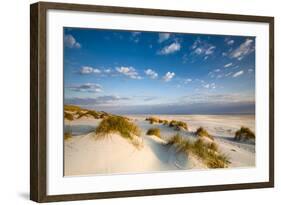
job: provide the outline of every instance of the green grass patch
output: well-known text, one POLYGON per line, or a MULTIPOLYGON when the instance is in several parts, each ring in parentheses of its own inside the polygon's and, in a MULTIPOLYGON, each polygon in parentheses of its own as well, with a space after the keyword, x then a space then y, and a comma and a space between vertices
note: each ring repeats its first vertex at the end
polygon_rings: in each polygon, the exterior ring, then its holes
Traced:
POLYGON ((122 137, 130 139, 133 139, 133 135, 140 136, 140 131, 139 127, 129 120, 128 119, 121 116, 110 116, 108 117, 103 119, 97 128, 95 132, 98 137, 103 137, 111 133, 119 133, 122 137))
POLYGON ((237 140, 246 140, 255 139, 255 135, 254 132, 249 129, 249 128, 242 126, 240 129, 235 132, 235 136, 234 139, 237 140))
POLYGON ((213 136, 210 135, 207 130, 206 131, 203 127, 199 127, 196 131, 195 134, 200 137, 204 137, 204 136, 209 138, 213 140, 214 140, 213 136))
POLYGON ((146 134, 149 135, 154 135, 160 138, 161 138, 161 136, 160 129, 158 128, 150 128, 147 132, 146 134))
POLYGON ((193 154, 203 161, 209 168, 224 168, 228 167, 229 161, 227 156, 219 152, 218 153, 218 148, 216 144, 214 143, 207 143, 205 142, 201 139, 197 139, 196 141, 192 141, 184 138, 178 134, 174 136, 169 140, 168 144, 173 145, 180 151, 184 152, 188 154, 189 153, 193 154))

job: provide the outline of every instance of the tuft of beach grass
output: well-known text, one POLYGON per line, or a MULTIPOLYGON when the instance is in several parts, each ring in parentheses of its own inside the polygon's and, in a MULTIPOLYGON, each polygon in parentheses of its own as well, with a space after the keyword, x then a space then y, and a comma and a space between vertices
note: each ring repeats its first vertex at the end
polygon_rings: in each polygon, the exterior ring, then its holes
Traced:
POLYGON ((171 145, 175 146, 179 151, 184 152, 188 154, 190 153, 195 155, 196 156, 201 160, 210 168, 226 168, 230 162, 227 156, 223 154, 218 151, 218 147, 214 142, 210 143, 205 143, 202 139, 198 139, 194 141, 189 140, 184 138, 178 134, 176 134, 169 140, 168 144, 171 145))

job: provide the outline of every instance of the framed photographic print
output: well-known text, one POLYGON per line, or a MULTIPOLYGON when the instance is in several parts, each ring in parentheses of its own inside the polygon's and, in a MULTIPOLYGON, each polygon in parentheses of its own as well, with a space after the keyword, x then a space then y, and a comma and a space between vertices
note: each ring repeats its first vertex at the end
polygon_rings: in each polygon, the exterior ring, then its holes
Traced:
POLYGON ((30 189, 32 201, 44 202, 184 193, 274 187, 274 17, 147 9, 39 2, 31 5, 30 32, 31 92, 30 189))

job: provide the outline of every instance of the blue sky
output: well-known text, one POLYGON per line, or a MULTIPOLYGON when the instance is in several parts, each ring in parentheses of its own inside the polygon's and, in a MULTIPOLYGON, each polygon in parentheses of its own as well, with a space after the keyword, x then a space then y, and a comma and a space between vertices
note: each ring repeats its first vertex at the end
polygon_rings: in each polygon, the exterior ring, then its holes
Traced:
POLYGON ((255 37, 168 33, 130 31, 69 28, 64 28, 64 83, 65 103, 120 114, 212 114, 235 113, 254 113, 255 105, 255 37))

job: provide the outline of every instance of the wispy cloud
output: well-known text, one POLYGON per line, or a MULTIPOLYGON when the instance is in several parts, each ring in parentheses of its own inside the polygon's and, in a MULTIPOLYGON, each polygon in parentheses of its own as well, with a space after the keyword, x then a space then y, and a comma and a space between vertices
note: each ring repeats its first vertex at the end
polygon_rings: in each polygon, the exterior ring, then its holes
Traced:
POLYGON ((130 39, 135 43, 138 43, 140 40, 140 38, 139 38, 141 34, 141 32, 132 32, 132 35, 130 39))
POLYGON ((254 41, 255 40, 247 38, 249 39, 246 39, 242 44, 241 43, 239 47, 235 49, 230 53, 230 57, 233 58, 240 60, 241 60, 246 56, 253 52, 254 51, 255 51, 254 41))
POLYGON ((254 70, 255 69, 248 69, 248 73, 252 73, 254 70))
POLYGON ((175 75, 175 73, 173 72, 168 72, 163 76, 163 80, 167 82, 171 80, 175 75))
POLYGON ((157 53, 160 55, 166 55, 174 53, 180 50, 181 48, 181 47, 180 43, 176 42, 172 43, 171 44, 164 47, 157 53))
POLYGON ((170 33, 159 33, 159 37, 158 42, 161 43, 169 39, 171 35, 170 33))
POLYGON ((203 83, 202 86, 207 89, 215 89, 216 88, 216 84, 214 83, 205 83, 207 84, 203 83))
POLYGON ((78 42, 76 40, 72 35, 68 34, 64 36, 64 45, 69 48, 81 48, 81 44, 78 42))
POLYGON ((67 86, 65 87, 71 90, 71 91, 80 92, 87 92, 94 93, 101 92, 102 90, 102 86, 98 84, 92 83, 84 83, 86 84, 73 85, 67 86))
POLYGON ((151 69, 148 69, 144 71, 146 75, 150 77, 152 79, 156 79, 158 77, 158 73, 151 69))
POLYGON ((132 36, 135 36, 133 37, 140 35, 142 33, 140 32, 132 32, 132 36))
POLYGON ((234 44, 236 42, 232 39, 227 37, 227 39, 226 37, 224 41, 226 42, 226 44, 230 46, 234 44))
POLYGON ((241 75, 243 75, 244 71, 242 70, 239 71, 233 74, 234 79, 235 78, 241 75))
POLYGON ((124 66, 120 66, 122 67, 117 67, 116 70, 117 72, 122 74, 132 79, 141 79, 141 77, 137 71, 136 70, 136 69, 131 66, 128 67, 124 66))
POLYGON ((214 52, 216 48, 215 46, 205 41, 203 41, 198 38, 198 39, 195 40, 191 47, 191 50, 192 48, 194 54, 199 55, 200 55, 204 56, 205 60, 209 57, 205 57, 208 56, 214 53, 214 52))
POLYGON ((188 78, 184 80, 184 84, 188 84, 188 83, 192 82, 192 79, 190 78, 188 78))
POLYGON ((79 73, 84 75, 91 74, 100 74, 101 72, 101 70, 99 69, 88 66, 82 66, 79 71, 79 73))
POLYGON ((233 63, 227 63, 229 64, 225 64, 224 67, 225 68, 227 68, 233 65, 233 63))

